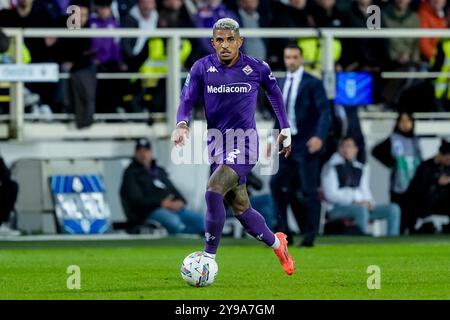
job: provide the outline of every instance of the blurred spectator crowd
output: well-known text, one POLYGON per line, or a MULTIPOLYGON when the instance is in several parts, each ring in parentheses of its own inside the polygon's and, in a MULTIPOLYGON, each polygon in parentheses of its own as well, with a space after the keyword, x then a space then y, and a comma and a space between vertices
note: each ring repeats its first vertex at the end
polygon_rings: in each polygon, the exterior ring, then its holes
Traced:
MULTIPOLYGON (((81 9, 80 28, 96 29, 133 28, 143 29, 176 28, 210 28, 218 18, 231 17, 238 20, 242 28, 366 28, 367 7, 374 4, 381 8, 381 28, 447 28, 450 15, 449 7, 445 0, 287 0, 281 1, 267 0, 77 0, 0 0, 0 28, 67 28, 67 23, 74 11, 67 9, 74 4, 81 9)), ((65 112, 75 113, 77 127, 87 127, 93 122, 93 113, 140 112, 165 112, 165 78, 157 76, 167 72, 166 40, 161 38, 149 38, 144 36, 136 38, 79 38, 26 38, 23 55, 26 63, 54 62, 59 64, 61 72, 68 72, 70 77, 55 84, 45 83, 27 84, 25 100, 27 112, 42 116, 65 112), (136 79, 96 79, 99 72, 104 73, 132 72, 148 74, 148 77, 136 79)), ((450 43, 447 39, 423 38, 392 38, 388 39, 362 38, 358 39, 335 39, 333 45, 336 71, 368 71, 374 75, 374 87, 375 101, 390 110, 425 111, 448 111, 450 93, 446 76, 432 79, 381 79, 380 71, 430 71, 447 72, 450 66, 450 43)), ((320 76, 321 70, 321 43, 316 39, 273 39, 247 38, 244 44, 243 52, 267 61, 274 70, 283 70, 282 50, 289 41, 295 40, 303 51, 306 70, 320 76)), ((213 52, 209 39, 183 39, 180 50, 183 68, 187 71, 196 59, 213 52)), ((0 63, 13 63, 11 47, 9 52, 0 55, 0 63)), ((0 113, 8 113, 8 103, 0 98, 0 113)), ((8 95, 4 86, 0 86, 0 95, 8 95)))

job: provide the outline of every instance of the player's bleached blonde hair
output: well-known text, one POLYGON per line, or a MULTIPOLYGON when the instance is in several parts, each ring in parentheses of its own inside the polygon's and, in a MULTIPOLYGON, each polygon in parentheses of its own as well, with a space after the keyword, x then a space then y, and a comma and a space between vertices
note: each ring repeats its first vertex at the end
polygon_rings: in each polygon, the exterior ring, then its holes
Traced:
POLYGON ((233 19, 231 18, 224 18, 217 20, 213 27, 213 34, 218 30, 231 30, 236 32, 234 33, 239 33, 239 23, 233 19))

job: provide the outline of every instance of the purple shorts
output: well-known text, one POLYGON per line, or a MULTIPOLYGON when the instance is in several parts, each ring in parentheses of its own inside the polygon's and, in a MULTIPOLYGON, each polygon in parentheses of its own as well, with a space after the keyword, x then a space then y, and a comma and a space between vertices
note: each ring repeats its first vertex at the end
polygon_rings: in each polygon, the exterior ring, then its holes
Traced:
MULTIPOLYGON (((247 180, 247 176, 252 170, 255 165, 256 164, 229 164, 227 163, 223 165, 225 165, 231 168, 238 174, 239 180, 238 184, 246 184, 247 180)), ((220 163, 215 163, 211 164, 211 173, 212 173, 219 167, 220 163)))

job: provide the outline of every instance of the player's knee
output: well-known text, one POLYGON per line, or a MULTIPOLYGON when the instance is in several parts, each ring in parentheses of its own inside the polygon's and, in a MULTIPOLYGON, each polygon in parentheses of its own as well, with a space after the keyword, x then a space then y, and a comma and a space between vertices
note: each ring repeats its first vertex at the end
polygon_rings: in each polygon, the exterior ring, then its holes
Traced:
POLYGON ((225 195, 225 191, 223 187, 219 184, 213 183, 209 183, 207 187, 207 191, 214 192, 223 195, 225 195))
POLYGON ((249 207, 248 206, 240 205, 233 205, 232 207, 232 211, 235 216, 237 216, 241 214, 246 211, 249 207))
POLYGON ((235 198, 235 199, 231 205, 232 210, 234 215, 240 215, 250 207, 250 203, 249 203, 248 199, 239 199, 235 198))

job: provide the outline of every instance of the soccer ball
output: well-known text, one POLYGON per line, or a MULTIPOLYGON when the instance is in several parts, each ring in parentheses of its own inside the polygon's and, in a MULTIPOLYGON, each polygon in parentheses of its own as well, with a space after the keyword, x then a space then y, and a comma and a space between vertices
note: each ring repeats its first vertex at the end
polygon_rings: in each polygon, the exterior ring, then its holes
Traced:
POLYGON ((190 254, 183 260, 180 270, 181 275, 184 280, 190 285, 198 287, 202 287, 211 285, 213 283, 218 272, 218 266, 216 262, 213 258, 207 256, 202 252, 198 251, 190 254))

